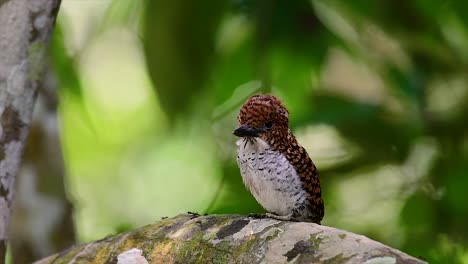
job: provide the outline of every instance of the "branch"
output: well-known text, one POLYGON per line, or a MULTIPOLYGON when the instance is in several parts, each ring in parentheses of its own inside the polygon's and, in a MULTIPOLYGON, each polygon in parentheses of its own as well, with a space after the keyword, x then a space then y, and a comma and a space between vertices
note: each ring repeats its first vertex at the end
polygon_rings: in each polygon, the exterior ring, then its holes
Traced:
POLYGON ((101 240, 77 246, 39 261, 34 264, 61 263, 116 263, 120 264, 129 263, 284 263, 292 261, 298 263, 412 263, 416 264, 425 262, 363 236, 334 228, 310 223, 281 221, 270 219, 255 219, 237 215, 210 215, 206 216, 180 215, 173 218, 164 220, 121 234, 105 238, 101 240))

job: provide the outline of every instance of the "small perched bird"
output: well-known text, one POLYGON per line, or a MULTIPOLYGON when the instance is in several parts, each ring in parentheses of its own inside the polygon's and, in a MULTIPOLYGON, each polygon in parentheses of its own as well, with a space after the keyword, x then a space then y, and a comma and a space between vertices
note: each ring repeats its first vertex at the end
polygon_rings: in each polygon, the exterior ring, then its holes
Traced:
POLYGON ((288 111, 279 99, 272 95, 259 94, 251 97, 243 105, 238 116, 239 127, 232 133, 240 138, 237 142, 237 161, 245 185, 262 207, 268 211, 267 216, 275 219, 320 223, 324 215, 324 205, 322 197, 318 171, 304 148, 299 144, 289 128, 288 111))

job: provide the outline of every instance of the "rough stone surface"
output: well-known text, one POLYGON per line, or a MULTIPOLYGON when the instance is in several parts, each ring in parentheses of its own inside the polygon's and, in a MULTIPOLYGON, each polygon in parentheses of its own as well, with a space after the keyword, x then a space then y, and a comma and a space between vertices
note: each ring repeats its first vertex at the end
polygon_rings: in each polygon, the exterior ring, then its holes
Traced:
POLYGON ((131 249, 120 254, 119 254, 117 258, 118 260, 117 264, 148 264, 148 261, 142 255, 142 250, 135 248, 131 249))
POLYGON ((269 219, 256 219, 235 215, 212 215, 204 216, 180 215, 170 219, 165 219, 129 232, 105 238, 101 240, 77 246, 39 261, 35 264, 60 263, 116 263, 121 254, 135 248, 142 252, 130 251, 139 254, 128 255, 127 261, 136 261, 143 258, 150 263, 304 263, 410 263, 416 264, 425 262, 363 236, 334 228, 310 223, 280 221, 269 219))

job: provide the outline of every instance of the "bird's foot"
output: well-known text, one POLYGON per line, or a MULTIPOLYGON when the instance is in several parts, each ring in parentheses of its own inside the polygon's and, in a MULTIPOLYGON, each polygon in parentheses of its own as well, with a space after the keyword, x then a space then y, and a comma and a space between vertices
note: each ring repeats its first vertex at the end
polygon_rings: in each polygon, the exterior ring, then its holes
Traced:
POLYGON ((271 218, 276 220, 285 221, 296 221, 292 216, 292 214, 284 215, 278 215, 270 213, 265 213, 266 217, 271 218))
POLYGON ((286 215, 282 215, 282 216, 271 213, 266 213, 262 214, 256 213, 250 213, 248 216, 252 218, 261 218, 259 219, 269 218, 282 221, 296 221, 292 216, 292 214, 286 215))
POLYGON ((253 218, 258 218, 260 219, 267 218, 267 215, 266 214, 258 213, 250 213, 248 216, 248 217, 253 218))

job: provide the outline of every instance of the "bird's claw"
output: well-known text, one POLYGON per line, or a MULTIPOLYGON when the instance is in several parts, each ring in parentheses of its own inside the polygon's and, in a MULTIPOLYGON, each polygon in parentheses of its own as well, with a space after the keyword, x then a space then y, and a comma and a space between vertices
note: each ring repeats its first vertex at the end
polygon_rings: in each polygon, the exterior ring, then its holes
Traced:
POLYGON ((276 220, 285 221, 298 221, 296 220, 292 217, 292 214, 286 215, 278 215, 270 213, 265 213, 266 217, 271 218, 276 220))
POLYGON ((256 213, 249 213, 248 216, 250 218, 265 218, 266 216, 264 214, 256 213))
POLYGON ((251 218, 256 218, 263 219, 269 217, 265 214, 257 213, 251 213, 247 216, 251 218))
POLYGON ((292 214, 288 215, 278 215, 271 213, 265 213, 261 214, 257 213, 251 213, 247 216, 253 218, 258 218, 262 219, 269 218, 282 221, 297 221, 292 216, 292 214))

